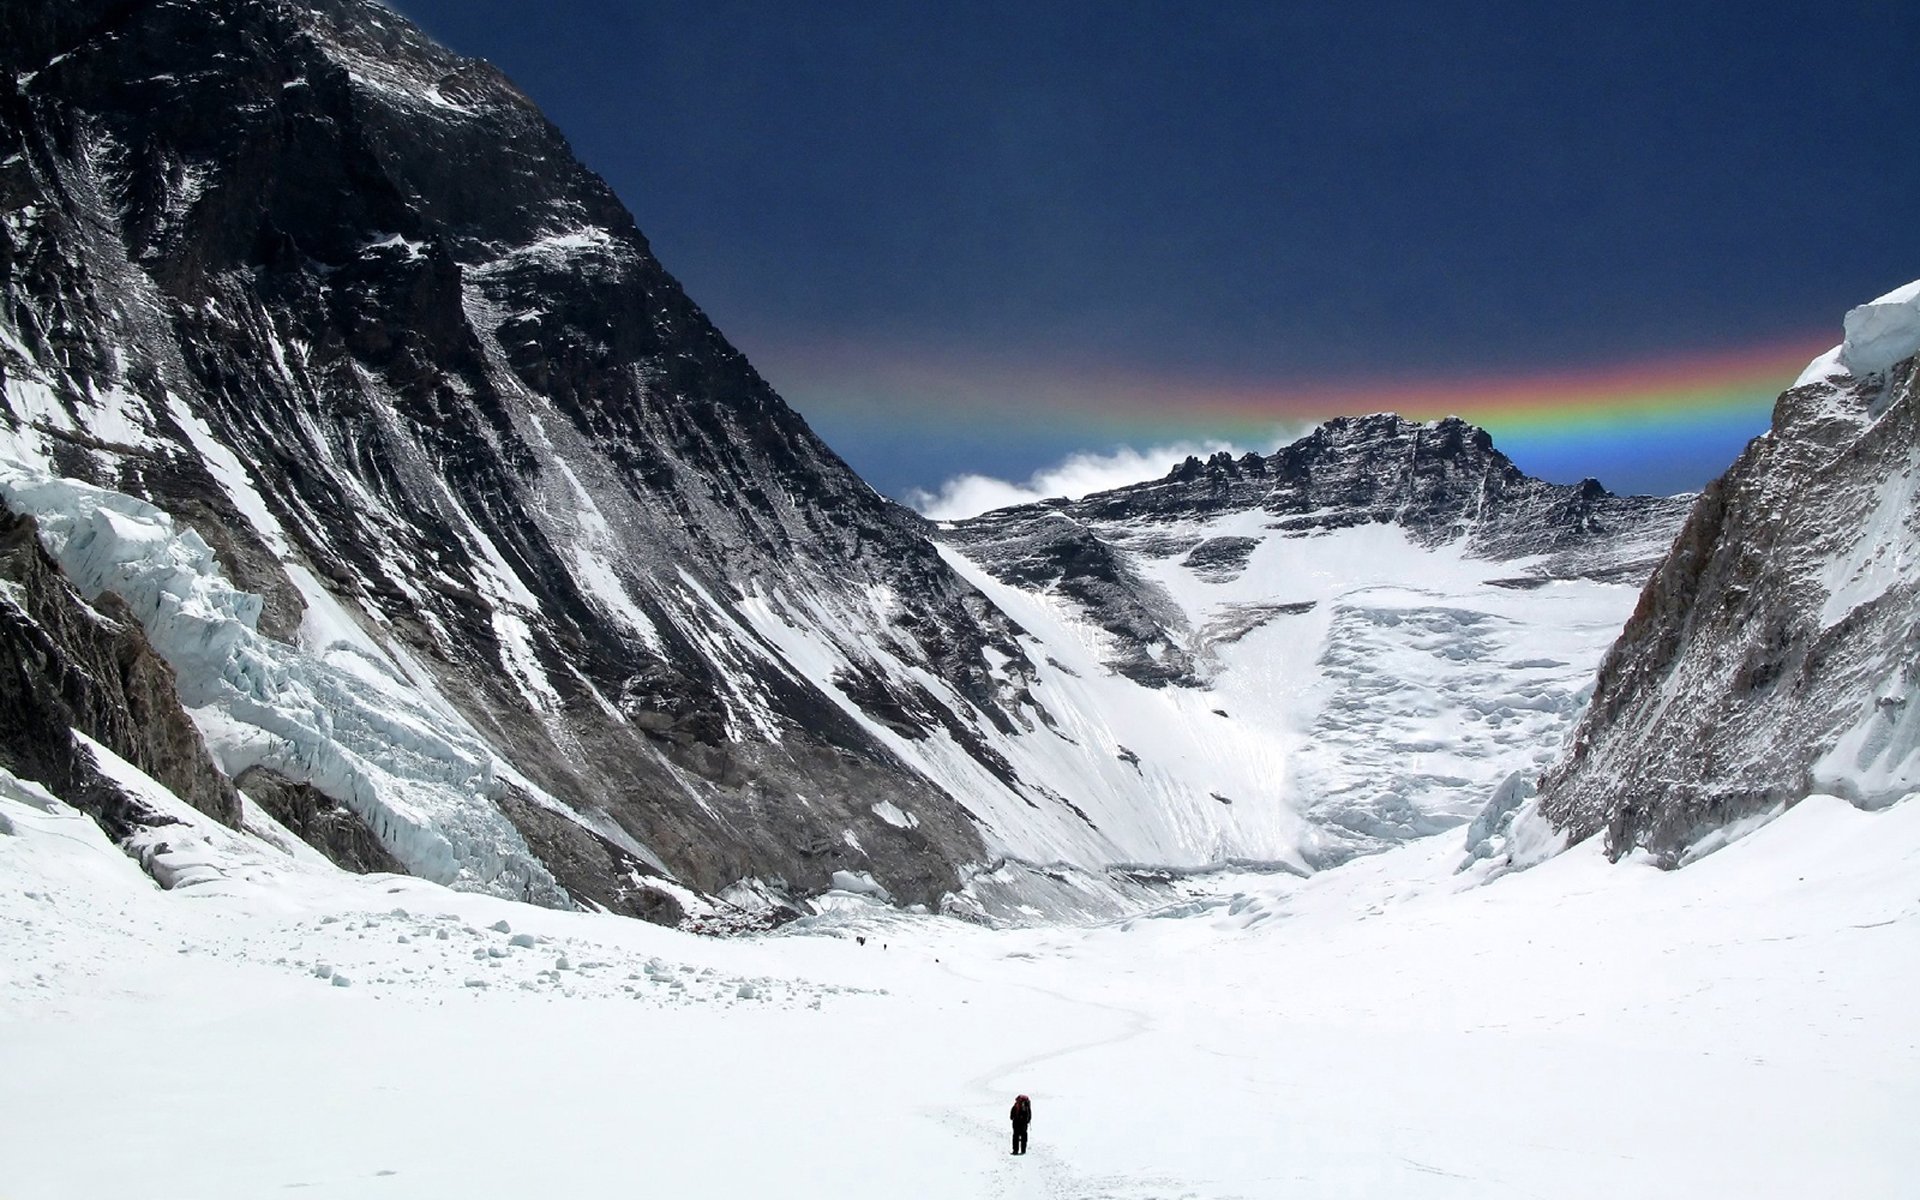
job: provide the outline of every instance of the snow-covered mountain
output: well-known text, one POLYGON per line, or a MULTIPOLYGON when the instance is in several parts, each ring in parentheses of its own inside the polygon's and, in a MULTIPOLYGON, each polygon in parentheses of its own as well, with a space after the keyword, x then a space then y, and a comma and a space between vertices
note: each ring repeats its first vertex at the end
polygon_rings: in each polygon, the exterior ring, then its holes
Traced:
POLYGON ((0 621, 73 684, 56 690, 30 668, 14 679, 0 765, 123 823, 139 812, 98 770, 94 743, 229 823, 299 831, 344 865, 403 869, 453 886, 673 920, 726 902, 759 909, 838 886, 1003 918, 1107 910, 1175 870, 1241 859, 1306 868, 1464 820, 1502 777, 1535 770, 1581 706, 1588 677, 1686 506, 1529 481, 1465 424, 1338 421, 1270 458, 1184 463, 1167 479, 1068 504, 1020 508, 940 530, 873 492, 811 433, 666 274, 618 200, 498 71, 450 53, 371 0, 84 0, 0 9, 0 498, 39 542, 16 553, 0 621))
POLYGON ((744 879, 804 892, 842 870, 882 878, 901 900, 938 901, 985 852, 985 813, 966 811, 848 712, 889 710, 914 739, 950 725, 956 755, 992 758, 976 729, 1011 724, 1024 660, 1007 622, 945 567, 914 515, 874 494, 810 433, 660 268, 627 213, 523 97, 490 67, 450 55, 378 4, 182 2, 9 7, 0 18, 4 299, 0 299, 9 507, 38 516, 49 547, 90 597, 116 590, 131 603, 223 769, 263 802, 317 788, 414 872, 472 887, 583 900, 659 916, 744 879), (800 662, 783 643, 798 628, 820 660, 800 662))
POLYGON ((941 531, 981 588, 1045 646, 1034 650, 1036 695, 1074 695, 1073 709, 1098 714, 1099 727, 1070 734, 1109 747, 1118 762, 1092 765, 1118 789, 1148 785, 1164 804, 1194 807, 1207 819, 1208 854, 1319 865, 1449 827, 1471 817, 1509 774, 1531 775, 1549 761, 1589 690, 1595 662, 1618 630, 1638 586, 1668 547, 1691 498, 1614 497, 1592 481, 1561 487, 1524 476, 1481 431, 1454 419, 1425 424, 1379 415, 1333 421, 1273 455, 1186 460, 1162 479, 1086 497, 1023 506, 948 525, 941 531), (1214 809, 1180 799, 1183 791, 1211 796, 1214 809))
POLYGON ((1920 787, 1920 504, 1920 282, 1849 312, 1844 343, 1815 361, 1776 404, 1772 425, 1703 496, 1601 669, 1593 701, 1566 753, 1544 778, 1539 811, 1571 841, 1604 831, 1613 856, 1643 848, 1667 864, 1696 857, 1813 793, 1835 794, 1865 809, 1889 805, 1920 787))
POLYGON ((1773 430, 1702 498, 1626 498, 1529 479, 1463 422, 1341 419, 1274 454, 1184 462, 1161 480, 936 526, 876 495, 812 435, 661 269, 625 211, 511 84, 366 0, 65 0, 0 5, 0 1051, 7 1196, 485 1195, 651 1188, 678 1196, 1567 1196, 1907 1197, 1920 1170, 1911 997, 1920 981, 1920 787, 1920 358, 1920 283, 1849 314, 1846 341, 1781 398, 1773 430), (1035 1096, 1035 1154, 1006 1156, 1005 1102, 1035 1096), (623 917, 709 929, 769 924, 779 903, 807 914, 750 937, 704 938, 623 917), (1016 929, 902 910, 919 901, 1016 929))

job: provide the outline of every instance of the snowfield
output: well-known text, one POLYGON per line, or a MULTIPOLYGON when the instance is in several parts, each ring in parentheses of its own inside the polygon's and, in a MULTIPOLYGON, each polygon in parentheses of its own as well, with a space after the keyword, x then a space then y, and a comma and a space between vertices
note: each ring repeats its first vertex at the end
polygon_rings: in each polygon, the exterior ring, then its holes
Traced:
POLYGON ((1680 872, 1607 862, 1591 844, 1486 883, 1487 863, 1467 869, 1458 830, 1312 876, 1222 875, 1191 882, 1181 903, 1115 924, 993 931, 837 893, 814 916, 771 936, 712 941, 612 916, 545 910, 407 877, 350 875, 177 809, 137 850, 183 869, 165 892, 88 820, 31 783, 0 777, 0 1196, 215 1199, 272 1195, 424 1197, 645 1194, 691 1197, 1500 1197, 1909 1196, 1920 1173, 1920 1028, 1912 1018, 1920 956, 1920 803, 1867 813, 1820 795, 1680 872), (1035 1097, 1032 1154, 1008 1157, 1006 1110, 1015 1091, 1035 1097))

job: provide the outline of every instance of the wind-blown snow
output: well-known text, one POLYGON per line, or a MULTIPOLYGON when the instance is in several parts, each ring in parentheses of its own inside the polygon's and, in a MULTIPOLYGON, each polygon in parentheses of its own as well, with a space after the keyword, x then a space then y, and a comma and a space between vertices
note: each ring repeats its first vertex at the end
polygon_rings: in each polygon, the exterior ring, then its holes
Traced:
POLYGON ((1246 451, 1227 442, 1215 440, 1203 442, 1178 442, 1142 450, 1123 445, 1110 451, 1078 451, 1018 482, 975 473, 962 474, 947 480, 932 492, 916 491, 907 498, 913 507, 932 520, 955 520, 975 516, 996 509, 1058 497, 1077 499, 1089 494, 1157 477, 1190 455, 1205 457, 1224 450, 1238 456, 1246 451))

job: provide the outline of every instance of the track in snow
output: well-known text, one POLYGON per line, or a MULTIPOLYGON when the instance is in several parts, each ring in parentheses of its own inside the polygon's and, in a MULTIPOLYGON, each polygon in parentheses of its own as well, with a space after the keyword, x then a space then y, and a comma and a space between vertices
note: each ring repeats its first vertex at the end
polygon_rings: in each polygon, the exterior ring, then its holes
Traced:
MULTIPOLYGON (((1010 1152, 1010 1126, 979 1115, 981 1108, 992 1114, 1013 1094, 1001 1081, 1038 1064, 1128 1042, 1152 1027, 1152 1017, 1139 1009, 1073 997, 1032 983, 1012 982, 1005 984, 1066 1005, 1103 1010, 1126 1018, 1123 1028, 1114 1033, 1003 1061, 965 1082, 964 1089, 981 1103, 930 1107, 925 1111, 942 1125, 999 1154, 1002 1160, 992 1174, 993 1195, 1018 1200, 1163 1200, 1197 1197, 1199 1192, 1166 1190, 1166 1182, 1079 1178, 1042 1137, 1035 1139, 1020 1163, 1010 1152)), ((945 973, 976 986, 993 986, 988 982, 942 963, 945 973)))

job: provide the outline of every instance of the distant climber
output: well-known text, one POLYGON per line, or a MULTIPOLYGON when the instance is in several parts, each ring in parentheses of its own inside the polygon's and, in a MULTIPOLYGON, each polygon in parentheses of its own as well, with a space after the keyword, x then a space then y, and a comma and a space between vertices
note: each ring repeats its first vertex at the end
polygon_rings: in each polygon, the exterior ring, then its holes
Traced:
POLYGON ((1028 1145, 1028 1130, 1032 1117, 1032 1109, 1029 1097, 1024 1094, 1017 1096, 1010 1111, 1010 1117, 1012 1125, 1012 1154, 1019 1155, 1026 1153, 1028 1145))

